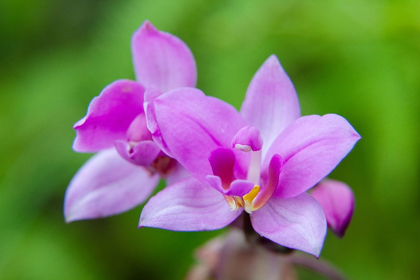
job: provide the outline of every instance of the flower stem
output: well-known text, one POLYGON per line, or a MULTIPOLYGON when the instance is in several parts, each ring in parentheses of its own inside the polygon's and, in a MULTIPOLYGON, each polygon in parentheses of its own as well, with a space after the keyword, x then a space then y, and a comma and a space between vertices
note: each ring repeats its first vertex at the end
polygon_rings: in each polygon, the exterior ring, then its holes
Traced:
POLYGON ((252 226, 249 213, 243 212, 242 217, 243 215, 243 230, 246 240, 249 244, 255 245, 258 241, 260 238, 260 236, 255 231, 252 226))
POLYGON ((286 255, 291 253, 295 250, 278 244, 266 238, 262 237, 260 237, 259 243, 266 249, 270 251, 275 253, 280 254, 286 255))
POLYGON ((288 260, 291 264, 302 267, 307 268, 320 274, 332 280, 346 280, 347 278, 336 268, 331 264, 329 262, 318 259, 311 256, 304 255, 298 254, 300 255, 291 255, 288 260))

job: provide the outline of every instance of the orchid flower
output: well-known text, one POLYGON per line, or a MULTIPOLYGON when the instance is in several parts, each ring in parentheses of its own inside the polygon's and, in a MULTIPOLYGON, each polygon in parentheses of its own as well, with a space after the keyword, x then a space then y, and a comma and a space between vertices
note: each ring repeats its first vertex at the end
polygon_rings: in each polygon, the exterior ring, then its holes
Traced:
POLYGON ((326 220, 324 212, 317 200, 305 192, 330 173, 349 152, 361 137, 346 120, 336 114, 300 116, 300 108, 296 92, 290 80, 275 55, 269 57, 252 79, 240 112, 228 104, 216 98, 206 96, 197 89, 183 88, 170 91, 145 103, 147 124, 154 140, 164 152, 174 158, 190 172, 193 177, 182 180, 167 187, 149 200, 141 214, 139 225, 181 231, 215 230, 227 226, 245 211, 249 213, 253 229, 262 236, 281 245, 319 256, 326 233, 326 220))
POLYGON ((134 67, 137 81, 125 80, 117 80, 105 88, 98 97, 94 98, 90 104, 86 116, 74 125, 77 134, 72 148, 78 152, 98 152, 79 171, 72 180, 66 192, 65 205, 65 217, 68 222, 76 220, 97 218, 116 214, 130 209, 141 203, 149 196, 158 183, 160 177, 166 178, 170 181, 175 181, 187 174, 175 161, 162 152, 153 141, 150 133, 147 128, 143 106, 145 89, 154 88, 164 92, 179 87, 194 87, 196 83, 196 65, 192 53, 186 44, 178 38, 170 34, 157 30, 149 21, 145 21, 132 38, 132 51, 134 67))

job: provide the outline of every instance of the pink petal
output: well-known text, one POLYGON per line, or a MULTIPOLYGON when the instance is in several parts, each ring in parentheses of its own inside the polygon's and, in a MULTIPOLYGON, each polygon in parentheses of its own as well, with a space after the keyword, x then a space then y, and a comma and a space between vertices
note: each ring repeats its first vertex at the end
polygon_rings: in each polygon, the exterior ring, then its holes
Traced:
POLYGON ((321 117, 316 115, 306 116, 300 118, 295 121, 280 134, 269 150, 264 165, 267 166, 267 160, 274 154, 279 154, 283 160, 283 168, 280 177, 280 181, 275 196, 284 198, 299 195, 312 187, 330 173, 350 151, 360 138, 360 136, 348 122, 343 117, 333 114, 329 114, 321 117))
POLYGON ((127 128, 126 138, 128 141, 135 142, 139 142, 143 140, 152 140, 152 138, 151 134, 147 128, 145 114, 142 113, 137 116, 131 123, 128 129, 127 128))
POLYGON ((236 196, 241 197, 245 195, 251 191, 255 185, 251 182, 247 180, 245 180, 237 179, 232 182, 229 189, 226 193, 228 195, 232 196, 236 196))
POLYGON ((343 237, 351 219, 354 209, 354 194, 349 186, 341 182, 329 179, 322 181, 315 187, 311 193, 313 196, 320 204, 324 210, 329 228, 339 237, 343 237))
POLYGON ((144 168, 130 164, 120 157, 114 149, 110 149, 98 153, 85 163, 71 181, 66 193, 65 202, 65 216, 67 222, 78 220, 99 218, 117 214, 128 210, 142 203, 151 193, 159 181, 159 177, 155 175, 151 176, 144 168))
POLYGON ((235 179, 234 172, 234 167, 236 159, 235 154, 230 149, 219 147, 221 148, 217 148, 211 152, 209 159, 210 164, 214 175, 219 177, 221 180, 222 186, 225 190, 229 189, 231 182, 235 179))
POLYGON ((148 87, 150 88, 147 88, 144 94, 144 102, 151 102, 156 98, 163 94, 163 92, 153 87, 148 87))
POLYGON ((282 158, 278 155, 274 155, 271 160, 269 165, 268 172, 268 179, 266 183, 262 189, 259 193, 255 198, 253 202, 253 206, 256 210, 260 208, 269 201, 275 192, 278 186, 280 173, 281 173, 283 163, 282 162, 282 158))
POLYGON ((221 193, 226 195, 242 197, 243 196, 250 192, 254 186, 252 182, 245 180, 238 179, 233 181, 230 185, 228 189, 223 188, 221 181, 221 179, 217 176, 212 175, 208 175, 206 178, 210 186, 211 186, 215 189, 221 193))
POLYGON ((159 148, 153 141, 149 140, 141 141, 132 147, 127 141, 117 140, 115 143, 115 147, 121 157, 122 157, 131 163, 136 165, 143 166, 147 167, 151 165, 160 153, 161 152, 159 148))
MULTIPOLYGON (((218 99, 211 97, 206 97, 202 92, 197 89, 191 88, 180 88, 164 94, 157 98, 151 103, 146 104, 146 114, 148 127, 152 134, 154 140, 166 154, 176 159, 194 176, 203 181, 207 175, 213 174, 208 158, 213 150, 219 147, 230 147, 231 140, 238 130, 244 126, 244 121, 237 111, 230 105, 218 99)), ((246 170, 248 155, 238 150, 233 150, 236 157, 235 168, 235 174, 239 179, 246 175, 246 170)))
POLYGON ((303 251, 314 255, 318 257, 321 251, 326 233, 326 219, 322 208, 316 200, 308 194, 305 193, 295 197, 286 199, 276 198, 272 198, 265 206, 251 214, 251 221, 254 228, 260 235, 269 239, 283 246, 303 251))
POLYGON ((144 111, 145 111, 147 127, 152 136, 152 140, 157 144, 162 151, 162 152, 171 157, 173 157, 169 151, 169 150, 165 142, 162 137, 158 122, 156 121, 155 107, 153 102, 145 102, 144 105, 144 111))
POLYGON ((90 104, 86 116, 74 125, 77 135, 73 145, 73 149, 79 152, 96 152, 113 146, 115 140, 119 140, 126 139, 126 132, 132 122, 137 116, 143 112, 143 99, 144 89, 139 83, 127 80, 118 80, 105 88, 98 97, 95 97, 90 104))
POLYGON ((283 69, 275 55, 271 55, 264 63, 254 76, 248 88, 245 100, 242 105, 241 112, 247 123, 257 128, 260 132, 264 143, 263 156, 268 148, 276 138, 289 124, 300 116, 300 108, 296 92, 292 83, 286 73, 283 69))
POLYGON ((173 169, 167 175, 165 179, 167 185, 171 185, 181 180, 191 177, 191 175, 182 165, 177 162, 175 162, 173 169))
POLYGON ((133 35, 132 42, 132 49, 134 66, 137 80, 147 87, 153 86, 164 92, 179 87, 195 87, 197 76, 196 66, 194 58, 188 46, 180 39, 168 33, 157 30, 149 21, 145 21, 137 32, 133 35))
POLYGON ((140 218, 139 227, 145 226, 177 231, 193 231, 214 230, 222 228, 228 225, 240 215, 242 211, 232 211, 222 194, 215 190, 206 183, 203 183, 194 178, 188 178, 167 187, 149 200, 143 210, 140 218))
POLYGON ((241 150, 245 152, 254 151, 258 151, 262 149, 263 143, 260 133, 257 128, 256 128, 252 126, 245 126, 236 134, 232 140, 232 148, 235 148, 241 150))
POLYGON ((222 194, 226 194, 226 193, 229 189, 224 187, 222 184, 221 178, 218 176, 213 175, 210 175, 206 176, 207 181, 211 187, 218 191, 222 194))

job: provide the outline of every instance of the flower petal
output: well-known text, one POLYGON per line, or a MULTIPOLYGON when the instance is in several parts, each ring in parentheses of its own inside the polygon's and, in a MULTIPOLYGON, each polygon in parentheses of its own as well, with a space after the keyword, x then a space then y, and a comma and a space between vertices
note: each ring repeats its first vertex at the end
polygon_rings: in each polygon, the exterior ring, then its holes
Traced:
POLYGON ((252 190, 255 185, 251 182, 247 180, 246 180, 237 179, 233 181, 229 189, 226 193, 228 195, 242 197, 247 194, 252 190))
POLYGON ((133 164, 147 167, 151 165, 160 153, 160 149, 153 141, 149 140, 142 141, 138 143, 133 146, 129 146, 131 145, 125 141, 117 140, 115 143, 115 147, 121 157, 122 157, 128 161, 133 164))
POLYGON ((267 161, 274 154, 279 154, 283 160, 283 168, 280 177, 280 181, 275 196, 284 198, 298 195, 312 187, 330 173, 349 152, 360 138, 360 136, 348 122, 343 117, 333 114, 329 114, 321 117, 316 115, 306 116, 300 118, 295 121, 281 133, 268 151, 264 166, 267 166, 267 161))
POLYGON ((236 159, 235 155, 231 149, 219 147, 212 151, 209 158, 209 161, 214 175, 219 177, 221 180, 222 186, 224 190, 228 190, 232 181, 235 179, 234 172, 234 167, 236 159))
POLYGON ((175 163, 173 167, 169 173, 166 176, 165 180, 167 185, 171 185, 181 180, 182 180, 192 176, 191 175, 182 165, 175 161, 175 163))
POLYGON ((247 123, 258 128, 264 141, 263 154, 263 158, 268 148, 276 138, 289 124, 300 116, 300 108, 296 92, 292 83, 275 55, 271 55, 264 63, 254 76, 248 88, 245 99, 242 105, 241 112, 247 123))
MULTIPOLYGON (((231 140, 238 130, 244 126, 244 121, 237 111, 230 105, 218 99, 211 97, 206 97, 202 92, 197 89, 191 88, 180 88, 166 93, 146 104, 146 115, 148 127, 152 134, 154 140, 166 154, 176 159, 194 176, 203 181, 207 175, 213 174, 208 158, 213 150, 219 147, 230 147, 231 140)), ((246 176, 246 170, 248 155, 238 150, 233 150, 236 158, 235 167, 235 174, 238 178, 242 178, 246 176)))
POLYGON ((232 140, 232 148, 235 148, 244 151, 244 152, 257 151, 261 150, 263 146, 263 141, 259 132, 258 129, 252 126, 245 126, 236 134, 232 140))
POLYGON ((245 195, 251 191, 254 186, 255 185, 251 182, 247 180, 243 180, 239 179, 233 181, 230 185, 228 189, 223 188, 220 177, 212 175, 208 175, 206 178, 210 186, 211 186, 218 191, 223 194, 231 196, 236 196, 241 197, 245 195))
POLYGON ((329 228, 339 237, 343 237, 351 219, 354 209, 354 194, 349 186, 341 182, 329 179, 320 182, 311 193, 313 196, 320 204, 324 210, 329 228))
POLYGON ((144 95, 144 102, 151 102, 156 98, 163 94, 163 92, 153 87, 150 87, 146 89, 144 95))
POLYGON ((194 178, 188 178, 167 187, 149 200, 143 210, 140 218, 139 227, 145 226, 177 231, 193 231, 214 230, 222 228, 228 225, 240 215, 242 211, 232 211, 222 194, 215 190, 206 183, 203 183, 194 178))
POLYGON ((262 207, 272 197, 276 190, 278 186, 279 181, 279 177, 282 169, 282 158, 278 155, 274 155, 271 160, 269 165, 267 182, 264 187, 255 198, 252 203, 253 209, 258 209, 262 207))
POLYGON ((99 218, 117 214, 128 210, 143 202, 151 193, 159 181, 158 175, 151 176, 144 168, 130 164, 120 157, 114 149, 110 149, 98 153, 85 163, 72 180, 67 190, 65 200, 65 217, 67 222, 78 220, 99 218))
POLYGON ((132 40, 132 49, 134 66, 137 80, 147 87, 153 86, 164 92, 179 87, 195 87, 197 77, 196 64, 193 56, 187 45, 180 39, 168 33, 157 30, 149 21, 145 21, 137 32, 134 33, 132 40))
POLYGON ((207 181, 209 184, 209 185, 222 194, 227 194, 225 193, 229 190, 223 187, 221 179, 219 176, 211 175, 207 175, 209 176, 206 176, 207 181))
POLYGON ((143 140, 152 140, 152 138, 151 134, 147 128, 145 114, 142 113, 137 116, 136 117, 131 123, 127 131, 126 135, 126 139, 131 142, 139 142, 143 140))
POLYGON ((314 255, 318 257, 321 251, 326 233, 326 219, 322 208, 316 200, 308 194, 305 193, 295 197, 286 199, 276 198, 272 198, 265 206, 251 214, 251 221, 254 228, 260 235, 269 239, 279 244, 293 249, 297 249, 314 255))
POLYGON ((74 125, 77 135, 73 145, 73 149, 79 152, 95 152, 112 147, 115 140, 119 140, 126 139, 126 132, 132 122, 139 114, 143 112, 143 100, 144 88, 139 83, 127 80, 118 80, 106 87, 99 96, 94 98, 90 104, 86 116, 74 125))

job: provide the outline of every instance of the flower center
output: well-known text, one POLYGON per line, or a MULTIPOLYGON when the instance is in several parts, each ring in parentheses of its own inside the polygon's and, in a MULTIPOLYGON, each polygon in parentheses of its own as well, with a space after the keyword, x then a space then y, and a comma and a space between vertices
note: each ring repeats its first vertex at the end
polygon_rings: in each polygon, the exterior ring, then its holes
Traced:
POLYGON ((254 200, 259 193, 261 188, 257 185, 255 185, 248 193, 241 197, 239 196, 233 196, 225 195, 225 198, 228 203, 231 207, 232 211, 234 211, 240 208, 241 207, 243 207, 246 212, 249 213, 258 209, 259 208, 255 208, 253 204, 254 200))

